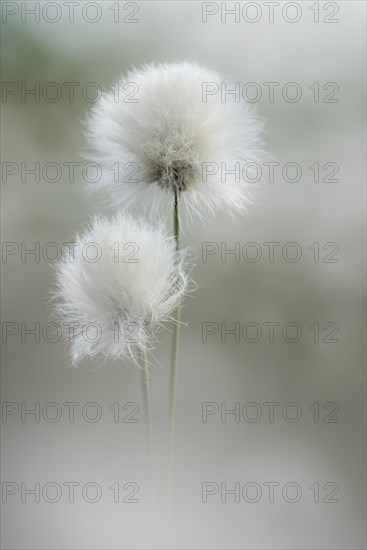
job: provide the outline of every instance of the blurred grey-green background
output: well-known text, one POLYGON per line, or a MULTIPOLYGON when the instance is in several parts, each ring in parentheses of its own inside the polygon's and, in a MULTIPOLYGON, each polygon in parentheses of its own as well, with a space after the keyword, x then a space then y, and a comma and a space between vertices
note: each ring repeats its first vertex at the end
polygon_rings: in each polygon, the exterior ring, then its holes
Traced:
POLYGON ((151 527, 146 517, 147 491, 144 484, 144 432, 142 423, 113 422, 113 405, 132 402, 141 403, 137 370, 126 364, 91 365, 87 360, 77 369, 71 367, 65 346, 29 336, 22 343, 21 326, 45 325, 49 319, 47 298, 54 281, 52 266, 42 258, 37 263, 30 254, 23 263, 20 252, 2 258, 2 322, 16 323, 20 330, 2 343, 2 399, 15 414, 2 415, 2 481, 20 488, 3 503, 2 548, 172 548, 301 549, 365 549, 365 344, 365 2, 296 2, 283 13, 284 3, 274 9, 274 22, 270 22, 266 2, 253 3, 237 23, 233 15, 221 20, 221 10, 236 3, 213 2, 206 9, 201 2, 111 2, 74 2, 74 20, 65 2, 42 2, 39 22, 26 9, 35 9, 35 2, 2 2, 2 68, 2 161, 19 167, 17 174, 2 177, 2 241, 30 248, 50 242, 69 242, 101 206, 96 197, 88 196, 79 169, 72 184, 66 173, 55 183, 27 176, 22 183, 22 164, 29 169, 36 163, 85 163, 79 155, 85 146, 81 124, 92 105, 80 91, 90 81, 108 88, 125 69, 145 63, 188 59, 208 66, 242 84, 256 81, 264 92, 256 107, 268 123, 267 148, 280 164, 274 182, 264 181, 257 207, 236 223, 223 215, 206 225, 195 221, 185 232, 183 244, 194 245, 197 257, 193 277, 200 287, 188 298, 184 309, 179 368, 174 497, 170 520, 164 520, 163 480, 166 467, 167 408, 170 332, 162 332, 151 379, 156 452, 157 502, 151 527), (264 254, 258 262, 234 261, 232 256, 222 263, 219 254, 201 262, 202 241, 231 247, 256 241, 264 254), (202 503, 203 482, 217 484, 256 483, 263 489, 259 502, 220 500, 220 490, 202 503), (263 328, 262 338, 252 343, 230 337, 223 343, 220 332, 201 341, 204 322, 242 326, 253 321, 263 328), (69 502, 65 487, 60 501, 52 503, 42 493, 39 504, 30 495, 23 504, 20 485, 78 482, 74 504, 69 502), (223 423, 219 412, 202 422, 202 402, 223 403, 229 409, 253 402, 262 415, 257 423, 228 416, 223 423), (139 504, 114 503, 110 486, 133 481, 141 485, 139 504), (64 415, 57 422, 20 415, 22 401, 29 408, 56 402, 64 415), (27 95, 22 102, 21 88, 58 82, 64 92, 58 102, 27 95), (91 481, 102 487, 102 499, 92 504, 81 497, 81 487, 91 481), (83 404, 97 402, 104 413, 99 422, 87 422, 80 413, 83 404), (284 260, 279 250, 288 242, 298 242, 303 257, 295 263, 284 260), (280 331, 290 321, 303 328, 300 342, 288 343, 280 331), (302 178, 293 183, 282 177, 281 168, 291 161, 302 167, 302 178), (282 97, 281 90, 290 81, 302 88, 302 98, 293 104, 282 97), (288 502, 281 490, 289 482, 297 483, 303 492, 298 502, 288 502), (281 412, 287 403, 296 403, 303 415, 296 423, 285 419, 281 412), (65 402, 79 403, 74 424, 67 420, 65 402), (268 262, 266 242, 279 242, 274 262, 268 262), (278 322, 274 343, 269 342, 265 323, 278 322), (323 88, 329 82, 338 84, 337 102, 322 101, 336 88, 323 88), (278 82, 273 103, 268 100, 266 82, 278 82), (269 502, 266 482, 278 483, 273 504, 269 502), (339 246, 333 263, 323 261, 335 248, 322 249, 329 242, 339 246), (337 182, 324 181, 331 168, 338 166, 337 182), (274 422, 270 422, 266 403, 276 403, 274 422), (310 165, 320 164, 320 181, 316 183, 310 165), (316 342, 310 326, 320 323, 320 342, 316 342), (71 101, 65 83, 79 83, 71 101), (317 482, 320 488, 319 503, 309 487, 317 482), (337 342, 323 341, 338 326, 337 342), (327 502, 334 487, 338 486, 337 502, 327 502), (320 262, 314 259, 314 243, 320 243, 320 262), (315 83, 319 83, 320 101, 314 102, 315 83), (203 23, 203 9, 215 12, 203 23))

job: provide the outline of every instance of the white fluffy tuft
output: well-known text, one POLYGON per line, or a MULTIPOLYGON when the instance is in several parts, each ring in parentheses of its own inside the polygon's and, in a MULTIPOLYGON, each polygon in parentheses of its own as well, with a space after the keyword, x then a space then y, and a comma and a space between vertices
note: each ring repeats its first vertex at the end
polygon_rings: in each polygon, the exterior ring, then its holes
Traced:
POLYGON ((94 190, 105 190, 108 206, 127 209, 137 204, 148 204, 150 210, 155 211, 166 194, 173 200, 173 188, 177 188, 183 201, 189 209, 203 214, 225 209, 231 211, 245 211, 253 199, 253 184, 249 181, 256 179, 256 168, 249 166, 246 177, 242 176, 242 168, 249 163, 260 163, 263 158, 262 143, 263 123, 256 115, 254 107, 243 100, 236 102, 234 95, 228 94, 224 103, 220 93, 207 97, 207 102, 202 101, 203 83, 215 83, 220 87, 224 81, 219 74, 193 63, 184 62, 171 64, 149 65, 130 72, 119 81, 119 97, 112 91, 105 93, 93 109, 87 122, 86 135, 90 150, 88 158, 99 163, 102 168, 102 179, 90 186, 94 190), (228 171, 240 165, 241 175, 240 180, 234 175, 229 175, 222 181, 222 162, 228 171), (219 169, 216 173, 203 178, 203 163, 216 163, 219 169), (117 179, 112 168, 118 162, 120 173, 117 179), (135 165, 138 169, 138 175, 129 177, 135 165), (136 103, 127 101, 127 94, 132 94, 130 100, 135 99, 136 103))
POLYGON ((85 234, 77 235, 72 260, 67 253, 56 267, 55 314, 61 321, 74 327, 74 335, 70 342, 72 360, 75 365, 84 357, 116 359, 126 357, 138 364, 140 351, 151 345, 156 331, 164 322, 170 319, 173 311, 181 301, 187 289, 188 279, 184 269, 185 251, 181 252, 177 259, 174 240, 167 235, 163 227, 152 227, 145 222, 120 213, 114 219, 94 218, 85 234), (98 249, 100 258, 96 255, 98 249))

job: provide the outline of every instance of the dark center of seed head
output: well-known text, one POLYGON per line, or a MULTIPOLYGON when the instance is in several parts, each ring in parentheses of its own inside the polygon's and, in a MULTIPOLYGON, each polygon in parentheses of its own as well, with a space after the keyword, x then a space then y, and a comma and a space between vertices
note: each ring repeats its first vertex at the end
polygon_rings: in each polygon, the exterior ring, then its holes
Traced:
POLYGON ((187 190, 189 180, 192 176, 193 171, 192 166, 179 163, 173 163, 169 165, 162 165, 157 167, 154 179, 162 189, 169 191, 176 191, 180 194, 182 192, 187 190))

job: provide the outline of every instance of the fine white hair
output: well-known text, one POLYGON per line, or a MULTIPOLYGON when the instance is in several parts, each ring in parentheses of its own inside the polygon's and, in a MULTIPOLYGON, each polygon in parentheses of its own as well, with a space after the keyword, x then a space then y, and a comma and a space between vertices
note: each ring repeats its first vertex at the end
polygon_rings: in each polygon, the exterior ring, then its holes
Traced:
POLYGON ((262 139, 264 125, 251 104, 233 94, 221 94, 222 86, 226 84, 220 74, 191 62, 167 64, 151 64, 132 70, 122 77, 114 89, 104 93, 98 103, 93 107, 86 124, 86 135, 88 146, 87 158, 98 163, 102 170, 102 175, 96 182, 89 184, 91 190, 103 191, 107 205, 114 208, 129 209, 137 204, 145 204, 150 211, 155 213, 167 195, 172 202, 175 189, 189 212, 195 211, 200 215, 213 214, 219 210, 227 210, 231 213, 245 211, 252 202, 254 185, 257 178, 259 164, 263 160, 262 139))
POLYGON ((92 220, 86 232, 77 236, 75 244, 56 266, 55 315, 64 325, 73 327, 69 333, 71 358, 74 365, 86 357, 101 359, 127 358, 138 364, 140 352, 154 343, 156 330, 166 321, 171 319, 173 311, 181 301, 187 289, 188 277, 185 271, 185 251, 176 254, 174 239, 168 235, 162 226, 151 227, 147 222, 120 213, 112 219, 97 217, 92 220))

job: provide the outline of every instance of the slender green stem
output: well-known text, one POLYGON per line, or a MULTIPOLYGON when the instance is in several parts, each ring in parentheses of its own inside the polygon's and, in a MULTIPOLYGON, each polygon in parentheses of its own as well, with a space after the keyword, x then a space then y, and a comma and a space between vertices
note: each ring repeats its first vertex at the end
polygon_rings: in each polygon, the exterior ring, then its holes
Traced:
MULTIPOLYGON (((176 390, 177 368, 178 359, 179 339, 180 305, 175 309, 174 316, 174 322, 172 342, 170 378, 169 405, 169 478, 168 497, 170 503, 173 467, 174 445, 175 416, 176 410, 176 390)), ((177 257, 178 260, 180 228, 178 197, 178 191, 175 189, 174 200, 173 225, 174 225, 174 236, 176 245, 177 257)))
POLYGON ((152 433, 151 416, 150 393, 149 368, 147 353, 148 352, 144 349, 141 354, 142 365, 141 372, 141 385, 143 401, 145 426, 147 442, 147 452, 149 464, 149 472, 151 472, 152 466, 152 433))

